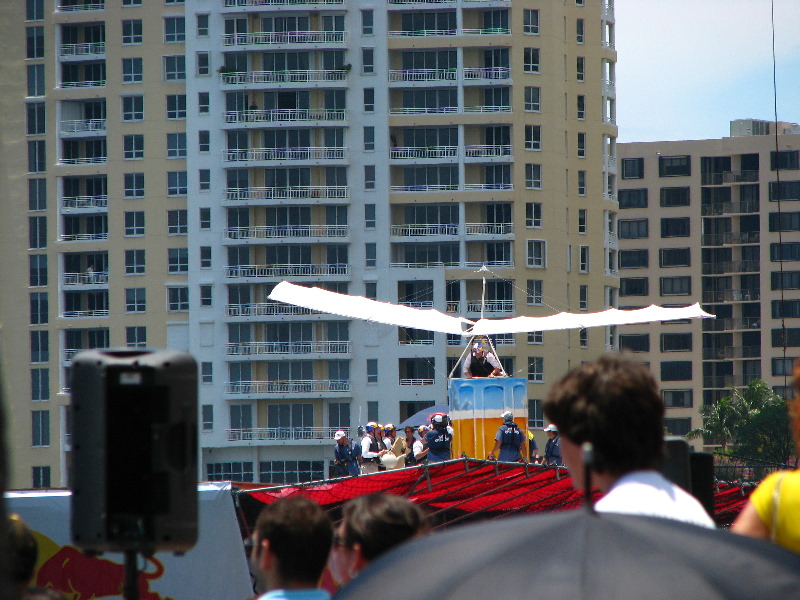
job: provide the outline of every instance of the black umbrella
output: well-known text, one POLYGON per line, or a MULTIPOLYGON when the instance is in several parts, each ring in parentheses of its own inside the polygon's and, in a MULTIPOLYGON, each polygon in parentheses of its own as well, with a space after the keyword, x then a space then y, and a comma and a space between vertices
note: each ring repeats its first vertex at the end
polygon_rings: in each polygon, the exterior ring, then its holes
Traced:
POLYGON ((360 600, 373 596, 376 589, 393 589, 414 600, 537 598, 612 600, 639 599, 655 600, 774 599, 800 599, 800 556, 766 542, 666 519, 625 515, 591 514, 582 510, 492 521, 458 527, 415 540, 381 557, 338 594, 336 598, 360 600))
POLYGON ((449 406, 446 404, 437 404, 417 412, 405 420, 397 426, 397 430, 402 430, 407 426, 418 427, 424 424, 430 424, 430 416, 436 413, 440 413, 449 414, 449 406))

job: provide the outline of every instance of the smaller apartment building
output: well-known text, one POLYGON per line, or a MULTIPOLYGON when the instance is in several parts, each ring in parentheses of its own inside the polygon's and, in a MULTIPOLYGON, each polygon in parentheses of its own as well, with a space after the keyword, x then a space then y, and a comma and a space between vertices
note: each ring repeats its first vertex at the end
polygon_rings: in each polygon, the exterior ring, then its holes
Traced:
POLYGON ((755 378, 763 378, 781 395, 791 394, 791 367, 800 347, 800 131, 795 124, 779 123, 777 136, 772 122, 743 120, 731 122, 731 137, 719 139, 619 144, 619 308, 637 308, 651 304, 681 306, 698 302, 717 318, 626 327, 619 335, 619 349, 633 352, 650 366, 659 383, 667 409, 666 425, 671 434, 682 435, 702 424, 699 411, 703 405, 712 403, 755 378))

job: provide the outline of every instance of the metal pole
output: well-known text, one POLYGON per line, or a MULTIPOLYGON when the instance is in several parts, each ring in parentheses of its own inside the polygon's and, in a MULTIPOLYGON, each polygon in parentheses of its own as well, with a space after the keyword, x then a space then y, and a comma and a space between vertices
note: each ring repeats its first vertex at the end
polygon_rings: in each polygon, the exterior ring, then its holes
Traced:
POLYGON ((124 554, 125 558, 125 563, 124 600, 139 600, 137 564, 137 550, 125 550, 124 554))

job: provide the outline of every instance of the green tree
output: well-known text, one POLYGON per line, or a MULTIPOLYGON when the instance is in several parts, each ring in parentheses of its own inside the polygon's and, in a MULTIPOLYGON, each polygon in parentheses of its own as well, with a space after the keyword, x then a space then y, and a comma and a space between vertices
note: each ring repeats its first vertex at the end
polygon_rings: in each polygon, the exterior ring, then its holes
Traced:
POLYGON ((739 409, 732 396, 725 396, 715 403, 703 406, 700 412, 703 419, 703 426, 690 431, 686 437, 690 439, 703 438, 705 444, 720 444, 722 453, 727 453, 730 445, 735 442, 736 428, 740 418, 739 409))

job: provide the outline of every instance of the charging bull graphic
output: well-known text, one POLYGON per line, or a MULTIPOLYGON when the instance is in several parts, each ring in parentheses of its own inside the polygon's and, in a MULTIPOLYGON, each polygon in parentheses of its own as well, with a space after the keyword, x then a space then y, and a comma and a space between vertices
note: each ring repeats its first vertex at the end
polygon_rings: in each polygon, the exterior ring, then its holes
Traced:
MULTIPOLYGON (((108 597, 122 597, 124 591, 125 565, 111 560, 86 555, 76 548, 68 545, 60 546, 39 532, 34 532, 37 539, 40 556, 38 569, 35 576, 36 586, 49 587, 59 590, 71 600, 91 600, 108 597)), ((137 573, 138 593, 140 600, 173 600, 172 598, 164 597, 150 589, 150 584, 164 576, 165 569, 161 561, 153 557, 146 558, 153 570, 137 573)))

